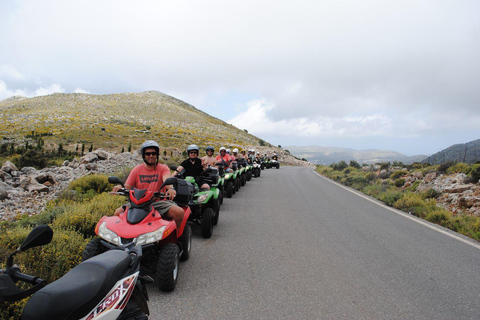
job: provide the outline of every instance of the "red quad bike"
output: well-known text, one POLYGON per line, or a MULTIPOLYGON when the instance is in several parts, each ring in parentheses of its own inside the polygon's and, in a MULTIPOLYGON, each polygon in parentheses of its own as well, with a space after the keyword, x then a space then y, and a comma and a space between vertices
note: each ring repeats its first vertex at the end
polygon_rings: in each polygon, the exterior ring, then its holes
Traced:
MULTIPOLYGON (((192 236, 191 227, 186 223, 191 213, 188 203, 193 198, 193 189, 189 189, 185 181, 173 177, 167 179, 160 189, 167 185, 173 185, 177 192, 176 201, 184 211, 183 221, 178 231, 174 221, 165 219, 154 209, 152 204, 161 199, 165 199, 165 195, 158 192, 152 192, 145 189, 141 190, 137 189, 128 190, 123 188, 117 194, 128 197, 131 206, 118 216, 102 216, 95 229, 95 233, 100 237, 92 239, 85 249, 82 257, 84 261, 105 251, 131 242, 136 246, 141 245, 143 253, 142 268, 142 274, 151 275, 159 289, 166 292, 174 290, 178 279, 179 261, 186 261, 190 256, 192 236)), ((120 179, 116 177, 109 177, 108 181, 113 184, 120 184, 124 186, 120 179)))

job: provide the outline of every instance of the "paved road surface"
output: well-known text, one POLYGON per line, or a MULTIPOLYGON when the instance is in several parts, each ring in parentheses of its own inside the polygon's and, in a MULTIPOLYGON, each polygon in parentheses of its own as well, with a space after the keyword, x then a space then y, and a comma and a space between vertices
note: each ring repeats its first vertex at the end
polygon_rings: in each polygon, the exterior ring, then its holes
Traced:
POLYGON ((194 238, 191 258, 181 265, 179 282, 173 293, 161 293, 154 286, 149 287, 151 319, 480 319, 480 249, 452 238, 365 199, 313 173, 311 169, 295 167, 263 170, 261 177, 251 181, 230 199, 226 199, 221 208, 220 219, 211 239, 201 239, 199 227, 193 224, 194 238))

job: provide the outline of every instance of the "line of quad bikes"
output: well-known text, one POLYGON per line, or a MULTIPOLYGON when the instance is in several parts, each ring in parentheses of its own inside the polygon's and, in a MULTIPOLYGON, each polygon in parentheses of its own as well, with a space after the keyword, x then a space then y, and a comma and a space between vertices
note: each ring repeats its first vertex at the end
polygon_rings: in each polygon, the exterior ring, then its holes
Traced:
MULTIPOLYGON (((262 161, 244 162, 232 162, 230 170, 223 171, 223 163, 217 163, 215 167, 209 167, 197 178, 179 175, 166 180, 162 185, 173 185, 178 193, 174 200, 184 211, 184 219, 178 231, 174 221, 162 217, 152 206, 154 202, 166 198, 162 193, 136 189, 128 190, 124 188, 115 194, 126 197, 130 204, 122 215, 102 217, 94 229, 97 236, 91 240, 84 250, 81 263, 59 279, 47 285, 45 280, 23 273, 13 262, 15 255, 30 248, 45 245, 51 242, 53 231, 48 225, 41 225, 32 230, 20 247, 7 258, 6 269, 0 270, 0 302, 15 302, 32 295, 24 308, 21 319, 73 319, 83 319, 87 320, 100 319, 145 320, 149 316, 147 285, 153 283, 159 290, 167 292, 174 290, 178 279, 180 261, 188 260, 191 252, 192 230, 187 221, 199 224, 202 237, 210 238, 219 219, 220 209, 225 197, 230 198, 253 177, 258 178, 264 168, 280 168, 278 161, 266 159, 262 161), (198 187, 207 182, 210 186, 210 190, 203 190, 198 187), (19 288, 16 282, 22 282, 19 288)), ((122 181, 116 177, 108 177, 110 183, 123 185, 122 181)))

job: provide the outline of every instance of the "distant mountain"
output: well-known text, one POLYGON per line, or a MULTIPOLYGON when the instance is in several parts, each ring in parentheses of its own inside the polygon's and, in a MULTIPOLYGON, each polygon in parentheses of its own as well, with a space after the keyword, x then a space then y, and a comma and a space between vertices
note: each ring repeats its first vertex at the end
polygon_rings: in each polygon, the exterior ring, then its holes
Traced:
POLYGON ((289 150, 294 155, 300 158, 304 158, 315 164, 328 165, 342 161, 348 162, 352 160, 359 162, 360 164, 365 163, 391 162, 396 161, 402 162, 408 164, 421 161, 427 157, 426 155, 407 156, 397 152, 388 150, 378 150, 374 149, 368 150, 358 150, 334 147, 308 146, 285 146, 284 149, 289 150))
POLYGON ((470 164, 480 161, 480 138, 463 144, 456 144, 449 147, 423 160, 422 162, 431 164, 435 165, 444 163, 448 161, 469 163, 470 164))

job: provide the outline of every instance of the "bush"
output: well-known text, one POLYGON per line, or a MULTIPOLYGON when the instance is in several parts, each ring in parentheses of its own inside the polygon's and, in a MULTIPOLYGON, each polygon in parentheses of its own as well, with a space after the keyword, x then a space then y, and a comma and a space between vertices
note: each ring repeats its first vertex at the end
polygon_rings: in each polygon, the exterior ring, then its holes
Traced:
POLYGON ((462 163, 457 163, 447 168, 446 171, 447 174, 461 173, 466 171, 469 166, 468 164, 462 163))
POLYGON ((348 167, 347 163, 344 161, 342 161, 337 164, 338 163, 335 163, 329 166, 331 167, 336 171, 341 171, 348 167))
POLYGON ((476 183, 478 183, 480 180, 480 164, 475 164, 471 166, 471 171, 470 169, 469 175, 470 177, 469 182, 476 183))
POLYGON ((441 193, 432 188, 427 190, 422 193, 421 192, 421 196, 425 199, 434 199, 438 198, 441 194, 441 193))
POLYGON ((405 183, 405 179, 399 178, 400 179, 396 179, 394 182, 394 185, 399 188, 400 188, 401 186, 402 188, 405 183))
POLYGON ((59 198, 61 199, 77 201, 81 201, 85 199, 91 199, 97 194, 112 190, 112 185, 108 183, 108 178, 106 175, 98 174, 94 174, 92 175, 87 175, 71 182, 67 190, 62 193, 59 198))
POLYGON ((407 171, 403 170, 399 170, 394 172, 390 175, 390 177, 392 180, 396 180, 403 176, 407 175, 408 173, 407 171))
POLYGON ((384 194, 380 195, 379 201, 380 200, 386 203, 387 205, 392 206, 399 200, 402 199, 403 195, 403 193, 397 190, 388 189, 384 194))
POLYGON ((74 206, 70 206, 62 214, 57 216, 52 225, 54 228, 63 229, 71 228, 82 234, 86 238, 94 236, 94 229, 101 217, 105 215, 109 216, 113 215, 114 211, 123 204, 125 203, 125 198, 118 196, 114 196, 104 193, 94 197, 90 202, 81 203, 74 206))
POLYGON ((372 182, 376 180, 377 179, 377 175, 373 172, 369 172, 368 174, 367 172, 366 179, 370 182, 372 182))
POLYGON ((437 171, 441 173, 446 173, 449 168, 455 164, 455 162, 453 161, 448 161, 444 163, 443 163, 438 166, 437 171))
POLYGON ((349 166, 353 167, 357 169, 360 169, 361 167, 359 163, 357 161, 351 160, 349 164, 349 166))
POLYGON ((424 218, 423 214, 424 212, 425 211, 421 208, 426 206, 426 204, 422 197, 420 195, 413 193, 406 193, 403 197, 397 200, 393 205, 395 208, 400 209, 404 211, 409 212, 417 216, 424 218))

